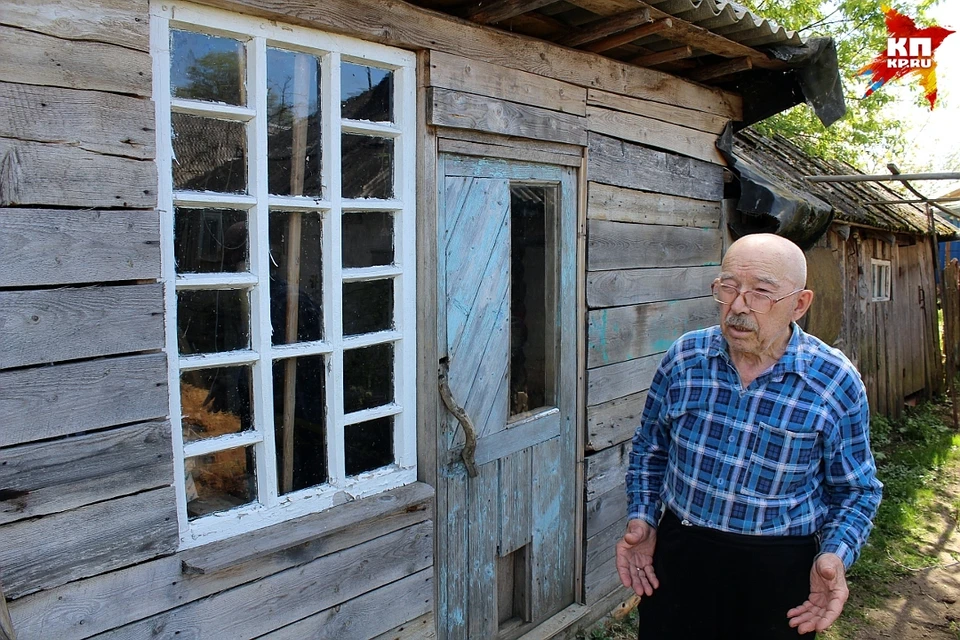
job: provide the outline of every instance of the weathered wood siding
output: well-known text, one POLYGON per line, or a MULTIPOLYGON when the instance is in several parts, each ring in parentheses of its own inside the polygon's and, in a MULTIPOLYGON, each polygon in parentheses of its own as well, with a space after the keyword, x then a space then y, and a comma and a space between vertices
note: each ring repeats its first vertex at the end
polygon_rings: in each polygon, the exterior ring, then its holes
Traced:
POLYGON ((864 228, 835 226, 807 254, 809 266, 809 285, 817 294, 810 312, 803 323, 805 329, 843 351, 859 370, 865 385, 872 413, 895 418, 901 416, 906 399, 919 394, 928 395, 938 392, 942 384, 942 365, 938 339, 936 293, 932 252, 928 237, 894 234, 864 228), (872 301, 872 258, 891 262, 891 299, 887 301, 872 301))
MULTIPOLYGON (((178 552, 171 439, 163 329, 152 81, 147 0, 10 0, 0 19, 0 177, 0 324, 18 329, 0 340, 0 538, 19 541, 0 554, 0 568, 18 638, 248 638, 422 638, 434 634, 433 493, 420 484, 260 531, 263 553, 243 554, 226 542, 197 551, 178 552)), ((435 159, 438 151, 580 168, 581 208, 586 206, 583 327, 584 463, 580 468, 586 498, 577 510, 582 567, 577 587, 596 608, 580 622, 588 625, 625 597, 613 566, 613 545, 623 531, 626 501, 621 482, 627 453, 654 369, 666 346, 684 331, 712 323, 707 287, 721 258, 721 162, 713 143, 726 122, 741 115, 740 97, 657 72, 452 19, 393 0, 333 0, 321 3, 285 0, 199 0, 204 4, 425 52, 420 57, 420 215, 435 216, 435 159)), ((436 314, 433 234, 424 231, 419 238, 421 319, 436 314)), ((422 406, 437 396, 422 392, 420 447, 433 443, 439 406, 422 406)), ((436 344, 424 343, 420 387, 435 386, 436 344)), ((436 478, 435 452, 421 452, 421 479, 436 478)), ((509 547, 521 543, 508 527, 499 542, 509 547)), ((446 498, 439 496, 436 517, 447 523, 446 498)), ((508 522, 527 518, 502 504, 508 522)))

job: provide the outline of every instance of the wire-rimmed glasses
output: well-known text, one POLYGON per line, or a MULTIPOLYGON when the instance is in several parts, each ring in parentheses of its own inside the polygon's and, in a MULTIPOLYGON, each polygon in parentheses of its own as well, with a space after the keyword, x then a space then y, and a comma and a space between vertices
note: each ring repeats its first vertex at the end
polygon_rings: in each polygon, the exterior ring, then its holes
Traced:
POLYGON ((716 279, 712 284, 712 291, 713 297, 719 304, 730 305, 742 294, 747 307, 755 313, 763 314, 770 312, 774 305, 790 296, 803 291, 803 288, 799 288, 778 298, 774 298, 767 294, 753 290, 743 290, 731 285, 725 284, 716 279))

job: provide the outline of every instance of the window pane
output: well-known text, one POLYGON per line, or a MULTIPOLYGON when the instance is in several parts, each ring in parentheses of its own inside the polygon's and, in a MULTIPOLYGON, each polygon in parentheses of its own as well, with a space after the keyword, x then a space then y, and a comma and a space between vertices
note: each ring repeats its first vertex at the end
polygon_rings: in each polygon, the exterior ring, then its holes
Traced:
POLYGON ((553 189, 543 187, 511 186, 511 319, 510 416, 554 403, 549 382, 553 365, 551 353, 554 343, 550 333, 553 327, 555 296, 551 291, 551 284, 553 243, 548 241, 548 216, 553 219, 553 189))
POLYGON ((394 243, 393 239, 394 223, 393 214, 384 212, 343 213, 341 230, 342 240, 342 255, 343 267, 350 268, 389 265, 394 262, 394 243))
POLYGON ((393 344, 387 343, 364 348, 344 351, 344 412, 348 413, 383 405, 393 401, 393 367, 394 363, 393 344))
POLYGON ((373 198, 388 199, 394 196, 393 179, 393 167, 394 145, 392 139, 352 134, 342 134, 342 197, 347 198, 373 198))
POLYGON ((174 97, 226 103, 233 105, 244 105, 245 97, 243 76, 244 70, 244 45, 238 40, 179 30, 171 30, 171 92, 174 97))
POLYGON ((272 212, 270 218, 270 259, 271 279, 270 286, 272 334, 272 344, 286 344, 301 341, 314 341, 323 339, 322 292, 322 220, 319 213, 272 212))
POLYGON ((388 70, 344 62, 341 66, 341 113, 343 118, 356 120, 379 121, 393 121, 393 72, 388 70))
POLYGON ((232 209, 197 209, 178 207, 175 210, 175 260, 177 273, 241 272, 249 270, 249 261, 246 212, 232 209))
POLYGON ((188 518, 192 520, 207 514, 223 511, 245 504, 254 502, 257 497, 253 446, 226 450, 207 455, 185 459, 185 474, 188 518))
POLYGON ((311 55, 269 48, 267 55, 268 180, 270 193, 281 195, 295 195, 322 196, 321 167, 321 123, 318 96, 320 89, 320 60, 311 55))
POLYGON ((179 350, 181 355, 185 355, 228 351, 249 348, 250 344, 249 313, 249 299, 247 290, 188 290, 177 292, 177 318, 179 350))
POLYGON ((241 123, 179 113, 172 113, 173 182, 175 190, 210 191, 228 193, 246 193, 246 140, 245 125, 241 123))
POLYGON ((324 356, 306 356, 276 361, 273 366, 275 425, 278 474, 278 485, 281 494, 321 484, 328 480, 326 445, 324 356))
POLYGON ((386 417, 344 427, 345 472, 347 476, 352 476, 390 464, 394 462, 393 447, 393 417, 386 417))
POLYGON ((393 320, 394 296, 394 284, 392 279, 351 282, 343 283, 343 335, 352 335, 392 329, 394 325, 393 320))
POLYGON ((248 430, 252 428, 252 367, 247 365, 182 372, 180 381, 181 403, 181 423, 183 438, 185 443, 248 430))

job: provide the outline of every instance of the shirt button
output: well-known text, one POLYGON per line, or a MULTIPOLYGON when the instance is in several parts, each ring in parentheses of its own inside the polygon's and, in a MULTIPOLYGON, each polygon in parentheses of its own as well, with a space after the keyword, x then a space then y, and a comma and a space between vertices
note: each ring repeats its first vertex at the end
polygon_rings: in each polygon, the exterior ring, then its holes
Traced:
POLYGON ((728 438, 728 442, 731 443, 732 443, 736 440, 735 436, 731 435, 728 438))
POLYGON ((719 486, 723 486, 723 480, 718 478, 716 481, 717 485, 719 486))

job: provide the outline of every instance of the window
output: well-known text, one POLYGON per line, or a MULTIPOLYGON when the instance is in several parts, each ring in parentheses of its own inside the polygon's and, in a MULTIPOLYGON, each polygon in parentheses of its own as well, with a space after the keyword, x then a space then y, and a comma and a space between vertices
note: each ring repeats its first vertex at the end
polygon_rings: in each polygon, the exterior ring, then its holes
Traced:
POLYGON ((891 299, 891 262, 886 260, 871 259, 872 271, 872 301, 886 301, 891 299))
POLYGON ((186 4, 152 5, 152 33, 157 111, 158 155, 172 416, 181 416, 180 429, 174 428, 182 544, 189 547, 415 481, 415 109, 415 55, 392 48, 186 4))

